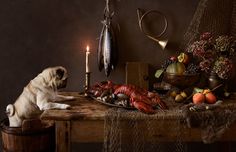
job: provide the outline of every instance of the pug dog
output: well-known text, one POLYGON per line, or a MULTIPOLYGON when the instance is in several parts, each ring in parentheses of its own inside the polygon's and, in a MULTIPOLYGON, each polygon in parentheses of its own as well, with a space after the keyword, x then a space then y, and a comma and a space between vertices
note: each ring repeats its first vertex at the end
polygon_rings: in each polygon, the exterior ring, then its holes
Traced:
POLYGON ((12 127, 21 127, 24 119, 30 119, 39 117, 44 110, 53 109, 69 109, 71 105, 59 103, 54 102, 57 101, 72 100, 76 98, 72 96, 67 96, 59 95, 57 91, 58 89, 65 88, 67 83, 67 77, 68 79, 67 71, 64 67, 60 66, 55 66, 57 67, 51 67, 44 70, 37 76, 32 80, 29 83, 26 87, 24 87, 22 94, 18 97, 14 104, 9 104, 6 108, 6 112, 9 119, 9 126, 12 127))

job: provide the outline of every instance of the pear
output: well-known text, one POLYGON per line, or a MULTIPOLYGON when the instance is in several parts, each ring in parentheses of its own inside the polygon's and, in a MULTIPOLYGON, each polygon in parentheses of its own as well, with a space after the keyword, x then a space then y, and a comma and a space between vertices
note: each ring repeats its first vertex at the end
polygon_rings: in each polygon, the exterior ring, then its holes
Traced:
POLYGON ((175 101, 178 102, 178 103, 183 101, 184 99, 184 98, 181 94, 177 94, 175 98, 175 101))

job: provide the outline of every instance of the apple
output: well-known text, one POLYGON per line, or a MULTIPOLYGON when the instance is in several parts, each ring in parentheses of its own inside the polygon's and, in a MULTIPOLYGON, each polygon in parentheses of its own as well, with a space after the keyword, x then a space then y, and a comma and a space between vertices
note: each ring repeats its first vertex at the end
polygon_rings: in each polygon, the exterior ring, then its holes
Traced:
POLYGON ((177 61, 177 57, 175 56, 171 56, 169 59, 174 62, 177 61))

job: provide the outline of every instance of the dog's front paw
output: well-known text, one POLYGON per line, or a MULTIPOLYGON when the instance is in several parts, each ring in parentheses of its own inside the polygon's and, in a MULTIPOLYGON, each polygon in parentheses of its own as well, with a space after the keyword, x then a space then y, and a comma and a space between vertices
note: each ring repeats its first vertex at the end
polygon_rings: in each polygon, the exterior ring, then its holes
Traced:
POLYGON ((73 96, 66 96, 66 99, 69 100, 75 100, 77 98, 73 96))
POLYGON ((61 107, 61 109, 71 109, 71 106, 67 104, 62 104, 61 107))

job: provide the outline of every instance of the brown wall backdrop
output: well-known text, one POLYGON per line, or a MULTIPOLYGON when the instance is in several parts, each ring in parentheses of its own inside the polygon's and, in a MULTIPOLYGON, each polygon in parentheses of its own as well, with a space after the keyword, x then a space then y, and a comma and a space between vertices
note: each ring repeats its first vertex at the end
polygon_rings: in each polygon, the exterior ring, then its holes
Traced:
POLYGON ((150 78, 154 78, 154 72, 167 57, 174 54, 178 51, 178 46, 197 6, 198 0, 111 0, 111 4, 115 12, 115 19, 120 27, 120 31, 117 36, 119 48, 119 62, 115 71, 111 73, 110 77, 105 77, 104 72, 99 72, 97 68, 96 57, 96 52, 98 44, 98 39, 102 26, 101 21, 105 4, 105 0, 8 0, 0 0, 0 67, 1 71, 0 80, 0 118, 5 117, 5 108, 8 103, 13 103, 22 91, 23 87, 32 79, 45 68, 50 66, 61 65, 66 67, 69 72, 69 82, 66 91, 82 91, 84 83, 85 59, 85 48, 88 43, 91 48, 91 57, 92 83, 99 81, 110 79, 118 83, 124 83, 125 79, 125 63, 129 61, 138 61, 150 63, 151 68, 150 78), (166 50, 162 51, 160 47, 154 42, 145 37, 139 30, 136 11, 137 8, 148 10, 154 9, 163 12, 167 17, 169 24, 167 37, 169 38, 169 43, 166 50))

